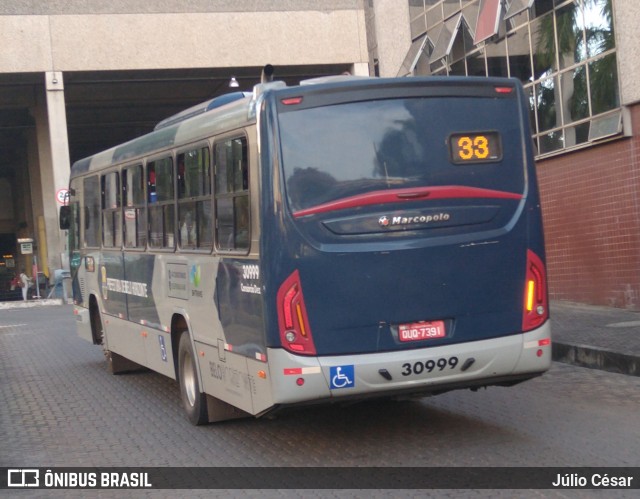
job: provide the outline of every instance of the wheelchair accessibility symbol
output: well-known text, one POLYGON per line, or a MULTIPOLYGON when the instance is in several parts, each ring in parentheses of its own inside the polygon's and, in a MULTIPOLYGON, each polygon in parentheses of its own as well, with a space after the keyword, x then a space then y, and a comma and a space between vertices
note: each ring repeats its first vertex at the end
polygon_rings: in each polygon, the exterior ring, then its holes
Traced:
POLYGON ((354 365, 347 365, 345 366, 338 366, 330 367, 330 388, 333 389, 347 388, 354 387, 355 385, 354 365))

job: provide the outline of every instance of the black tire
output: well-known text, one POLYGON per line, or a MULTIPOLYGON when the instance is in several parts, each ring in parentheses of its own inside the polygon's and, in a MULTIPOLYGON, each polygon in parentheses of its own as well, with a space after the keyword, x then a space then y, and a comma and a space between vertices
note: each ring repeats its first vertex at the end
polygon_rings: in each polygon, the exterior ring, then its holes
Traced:
POLYGON ((104 330, 103 325, 100 314, 96 303, 92 302, 90 306, 90 317, 91 327, 94 344, 99 345, 104 345, 104 330))
POLYGON ((208 422, 206 395, 201 392, 196 369, 196 358, 193 351, 189 334, 186 330, 180 336, 178 352, 178 378, 182 402, 188 419, 193 425, 201 425, 208 422))

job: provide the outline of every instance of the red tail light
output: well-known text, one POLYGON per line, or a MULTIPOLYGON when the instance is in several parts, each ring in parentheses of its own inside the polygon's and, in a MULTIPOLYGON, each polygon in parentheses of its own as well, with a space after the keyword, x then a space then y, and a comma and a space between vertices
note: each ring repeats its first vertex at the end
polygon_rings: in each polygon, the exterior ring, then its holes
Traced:
POLYGON ((539 257, 529 249, 527 255, 526 280, 525 279, 522 331, 528 331, 540 326, 546 321, 549 315, 548 304, 546 274, 544 265, 539 257))
POLYGON ((300 280, 299 273, 296 269, 283 283, 277 293, 277 302, 280 336, 283 347, 292 352, 297 354, 310 355, 315 355, 316 351, 308 321, 308 318, 300 280))
POLYGON ((285 98, 281 100, 282 104, 287 105, 296 105, 300 104, 303 100, 303 96, 298 96, 300 97, 285 98))
POLYGON ((506 94, 513 93, 511 92, 515 89, 512 87, 495 87, 495 91, 498 93, 502 94, 506 94))

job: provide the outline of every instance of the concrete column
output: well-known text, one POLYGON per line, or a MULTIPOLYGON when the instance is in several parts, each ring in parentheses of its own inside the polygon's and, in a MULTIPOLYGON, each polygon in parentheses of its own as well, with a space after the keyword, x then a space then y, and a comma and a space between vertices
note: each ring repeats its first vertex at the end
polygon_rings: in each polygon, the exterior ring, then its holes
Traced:
MULTIPOLYGON (((23 186, 19 195, 19 222, 26 222, 26 227, 22 226, 17 234, 19 238, 37 238, 37 219, 42 213, 42 207, 40 171, 40 158, 38 144, 39 128, 43 128, 45 135, 47 130, 46 119, 46 111, 42 104, 39 108, 37 97, 31 108, 31 112, 36 124, 35 130, 28 130, 26 136, 27 140, 26 161, 26 167, 20 170, 17 185, 23 186)), ((20 266, 30 270, 32 263, 32 255, 24 255, 20 266)), ((42 101, 44 96, 38 100, 42 101)))
POLYGON ((369 76, 369 67, 368 63, 354 63, 353 66, 352 70, 352 74, 355 76, 369 76))
POLYGON ((636 0, 616 0, 613 3, 617 58, 619 73, 618 78, 621 88, 621 104, 628 106, 640 102, 640 87, 637 83, 640 79, 640 67, 638 63, 638 53, 640 49, 640 33, 636 26, 640 15, 640 3, 636 0))
POLYGON ((45 241, 38 240, 39 247, 46 249, 46 254, 40 256, 44 261, 52 272, 55 268, 62 268, 63 254, 66 250, 65 233, 58 229, 58 215, 60 204, 57 199, 59 192, 63 189, 67 189, 70 175, 70 165, 64 91, 63 73, 54 71, 45 73, 45 86, 46 116, 43 116, 43 102, 39 103, 36 110, 36 119, 39 161, 40 183, 45 231, 45 241))
POLYGON ((375 24, 380 75, 382 77, 394 77, 398 72, 411 45, 411 39, 409 6, 407 1, 391 0, 377 0, 373 3, 375 18, 375 24))

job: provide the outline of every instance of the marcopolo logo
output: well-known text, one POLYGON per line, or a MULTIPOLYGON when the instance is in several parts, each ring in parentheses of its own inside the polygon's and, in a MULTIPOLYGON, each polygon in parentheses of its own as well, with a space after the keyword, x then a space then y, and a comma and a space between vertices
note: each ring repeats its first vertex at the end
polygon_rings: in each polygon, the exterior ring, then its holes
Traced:
POLYGON ((451 220, 451 214, 444 212, 439 212, 441 213, 414 215, 386 216, 379 217, 378 224, 382 227, 404 226, 418 224, 428 224, 436 222, 442 222, 451 220))

